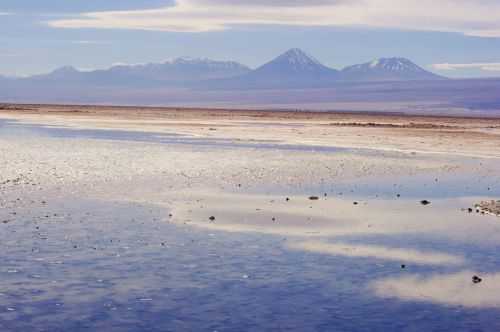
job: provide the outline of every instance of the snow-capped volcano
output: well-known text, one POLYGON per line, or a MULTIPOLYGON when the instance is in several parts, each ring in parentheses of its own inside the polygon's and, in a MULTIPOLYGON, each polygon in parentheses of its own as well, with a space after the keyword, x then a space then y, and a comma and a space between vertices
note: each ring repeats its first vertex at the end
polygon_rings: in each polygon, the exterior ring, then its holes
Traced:
POLYGON ((271 61, 256 69, 255 72, 266 73, 279 73, 283 74, 300 73, 304 74, 308 73, 329 74, 336 73, 336 71, 323 65, 317 60, 300 49, 295 48, 287 51, 271 61))
POLYGON ((251 72, 243 76, 221 83, 228 86, 243 88, 247 87, 262 88, 290 88, 323 86, 334 81, 338 75, 338 71, 327 67, 322 64, 317 60, 310 56, 300 49, 295 48, 289 50, 251 72))
POLYGON ((344 68, 341 72, 341 80, 358 81, 388 81, 393 80, 397 81, 406 80, 429 80, 444 79, 442 77, 427 71, 406 58, 394 57, 390 58, 382 58, 374 60, 370 62, 355 65, 344 68))
POLYGON ((321 63, 313 57, 307 54, 302 50, 297 48, 293 48, 282 54, 268 64, 278 65, 277 64, 289 66, 291 68, 295 70, 309 70, 314 69, 318 67, 324 67, 321 63))

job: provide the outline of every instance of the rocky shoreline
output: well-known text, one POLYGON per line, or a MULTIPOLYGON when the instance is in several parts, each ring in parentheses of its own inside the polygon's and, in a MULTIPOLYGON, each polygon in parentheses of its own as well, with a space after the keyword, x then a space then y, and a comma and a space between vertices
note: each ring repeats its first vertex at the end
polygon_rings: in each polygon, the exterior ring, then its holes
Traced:
POLYGON ((482 213, 495 215, 500 217, 500 200, 494 201, 496 200, 492 200, 490 201, 484 201, 476 205, 476 209, 477 211, 482 213))

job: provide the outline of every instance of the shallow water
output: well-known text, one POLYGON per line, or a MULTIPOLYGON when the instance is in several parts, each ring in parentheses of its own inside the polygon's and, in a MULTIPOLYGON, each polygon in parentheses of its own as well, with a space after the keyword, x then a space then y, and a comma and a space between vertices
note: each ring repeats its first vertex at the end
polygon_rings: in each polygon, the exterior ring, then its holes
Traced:
POLYGON ((215 138, 202 138, 173 133, 160 133, 122 130, 90 129, 78 129, 66 127, 41 125, 21 123, 16 121, 6 120, 0 119, 0 136, 9 137, 15 137, 20 135, 39 136, 68 139, 96 139, 118 141, 157 143, 171 145, 187 145, 197 147, 202 147, 222 149, 224 148, 241 149, 246 149, 251 148, 290 151, 304 151, 322 153, 349 152, 354 152, 367 155, 374 154, 380 155, 380 153, 389 156, 399 155, 399 153, 387 151, 385 152, 375 151, 371 149, 355 149, 339 147, 307 145, 301 145, 285 144, 278 141, 253 139, 250 141, 242 141, 229 139, 215 138))
MULTIPOLYGON (((243 234, 209 233, 195 228, 174 226, 162 219, 166 212, 153 207, 131 204, 78 200, 50 203, 50 207, 42 207, 22 212, 16 223, 3 225, 1 249, 2 262, 0 286, 0 318, 3 331, 77 331, 109 329, 120 331, 138 331, 213 330, 223 331, 262 330, 338 331, 439 330, 470 331, 473 326, 475 330, 492 331, 500 329, 499 310, 494 308, 472 308, 380 298, 367 287, 373 280, 417 274, 444 274, 462 270, 460 266, 431 266, 411 264, 403 271, 399 262, 381 259, 332 256, 287 249, 287 240, 278 237, 243 234)), ((463 256, 470 262, 468 268, 494 272, 500 265, 499 246, 460 245, 412 236, 387 237, 376 236, 367 238, 343 238, 351 244, 364 243, 411 248, 428 248, 463 256)))
MULTIPOLYGON (((63 199, 47 192, 21 198, 32 200, 33 204, 0 210, 0 221, 10 219, 0 226, 0 331, 91 331, 108 329, 112 331, 255 331, 500 331, 500 302, 488 296, 499 292, 500 251, 500 219, 458 211, 475 198, 499 196, 498 177, 479 177, 476 168, 496 161, 456 157, 456 162, 470 165, 470 173, 440 175, 436 182, 435 174, 393 179, 375 179, 370 181, 327 183, 323 185, 290 189, 288 194, 324 193, 346 200, 359 199, 374 205, 381 200, 392 199, 394 206, 385 205, 388 210, 401 208, 401 204, 426 198, 432 200, 419 227, 425 229, 426 222, 439 223, 464 230, 477 224, 477 233, 458 237, 429 232, 347 234, 316 238, 216 231, 171 222, 168 208, 134 203, 105 201, 73 196, 63 199), (327 246, 338 243, 346 247, 366 246, 368 253, 360 254, 354 250, 327 246), (473 285, 471 279, 475 273, 485 278, 481 284, 473 285), (316 251, 318 242, 335 254, 316 251), (394 258, 392 247, 402 251, 404 258, 394 258), (443 279, 426 283, 424 279, 437 276, 443 279), (431 260, 438 255, 447 255, 436 263, 431 260), (298 249, 293 247, 304 242, 311 244, 298 249), (437 216, 425 220, 429 213, 437 216), (481 241, 482 236, 494 239, 481 241)), ((160 138, 155 134, 108 131, 91 131, 32 126, 26 127, 0 122, 0 135, 14 137, 26 130, 32 135, 46 135, 62 138, 73 137, 176 144, 177 140, 196 145, 199 141, 171 135, 160 138)), ((283 189, 270 186, 259 190, 274 197, 285 193, 283 189)), ((208 142, 211 147, 248 148, 237 143, 208 142)), ((264 148, 282 148, 266 142, 264 148)), ((405 209, 395 213, 404 220, 405 209)))

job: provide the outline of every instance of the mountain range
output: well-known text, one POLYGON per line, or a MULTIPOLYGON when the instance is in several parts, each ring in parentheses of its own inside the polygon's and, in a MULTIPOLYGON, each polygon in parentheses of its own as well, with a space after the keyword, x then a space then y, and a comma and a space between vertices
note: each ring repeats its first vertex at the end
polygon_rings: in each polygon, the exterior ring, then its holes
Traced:
POLYGON ((253 69, 233 61, 221 61, 193 58, 180 58, 159 63, 128 65, 115 65, 108 69, 83 71, 70 67, 62 67, 50 73, 23 78, 10 78, 0 77, 0 103, 47 103, 165 106, 189 106, 200 107, 294 109, 355 111, 430 112, 434 114, 456 114, 465 115, 484 111, 486 115, 496 112, 500 113, 500 79, 448 79, 425 70, 407 59, 395 57, 377 59, 366 63, 349 66, 339 70, 328 67, 299 49, 292 49, 257 68, 253 69))
POLYGON ((199 59, 183 57, 162 63, 155 63, 131 65, 127 65, 123 64, 115 65, 108 69, 89 71, 80 71, 73 67, 68 66, 57 69, 51 73, 29 77, 21 80, 28 81, 46 82, 68 84, 66 83, 102 86, 160 86, 185 85, 191 82, 213 80, 236 76, 245 74, 251 71, 248 67, 233 61, 216 61, 208 59, 199 59))
POLYGON ((386 58, 378 59, 368 63, 350 66, 340 70, 327 67, 311 56, 296 48, 287 51, 271 61, 253 70, 246 66, 233 61, 217 61, 208 59, 190 58, 179 58, 162 63, 155 63, 132 65, 115 65, 108 69, 89 71, 80 71, 73 67, 68 66, 60 68, 50 73, 23 78, 12 79, 8 82, 22 88, 26 85, 31 88, 42 84, 46 86, 92 86, 115 87, 119 86, 138 87, 184 87, 208 89, 255 89, 278 88, 303 88, 328 87, 340 82, 397 81, 440 80, 445 78, 427 71, 407 59, 401 58, 386 58))

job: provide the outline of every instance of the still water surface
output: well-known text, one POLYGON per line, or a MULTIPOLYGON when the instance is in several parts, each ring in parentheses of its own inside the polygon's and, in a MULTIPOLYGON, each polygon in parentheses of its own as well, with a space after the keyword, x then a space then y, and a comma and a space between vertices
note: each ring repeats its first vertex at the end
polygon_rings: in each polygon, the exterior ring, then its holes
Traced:
MULTIPOLYGON (((479 241, 477 235, 468 239, 408 232, 403 234, 350 235, 320 239, 321 243, 338 243, 383 248, 433 252, 460 258, 448 264, 446 260, 437 264, 390 258, 376 251, 366 256, 328 254, 312 250, 291 249, 291 245, 304 239, 262 234, 217 232, 169 223, 168 209, 134 203, 106 202, 69 196, 64 200, 56 200, 16 210, 15 222, 0 225, 0 331, 231 331, 500 331, 500 300, 496 301, 487 293, 500 292, 500 281, 496 279, 500 269, 500 242, 495 240, 500 231, 500 218, 456 212, 464 206, 452 200, 470 196, 493 197, 500 194, 497 184, 472 175, 467 179, 450 176, 439 180, 437 185, 433 177, 398 179, 398 188, 384 180, 351 184, 326 184, 318 188, 297 188, 297 193, 316 191, 343 192, 351 199, 367 200, 386 199, 400 193, 407 198, 429 197, 437 201, 435 211, 442 219, 453 218, 459 223, 487 223, 490 241, 479 241), (471 279, 476 272, 484 278, 482 283, 473 286, 471 279), (440 277, 436 282, 411 279, 440 277), (452 199, 450 203, 439 205, 439 199, 452 199)), ((19 125, 5 122, 0 124, 0 135, 15 135, 28 130, 30 134, 153 142, 169 144, 209 144, 214 147, 248 149, 232 142, 206 142, 180 136, 111 131, 76 130, 19 125)), ((263 148, 282 148, 266 141, 263 148)), ((279 193, 271 188, 263 188, 265 192, 279 193)), ((473 165, 479 160, 466 160, 473 165)))

